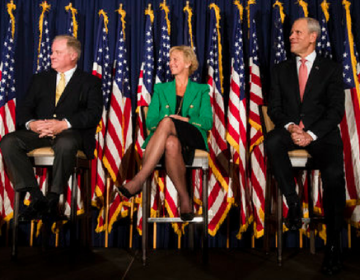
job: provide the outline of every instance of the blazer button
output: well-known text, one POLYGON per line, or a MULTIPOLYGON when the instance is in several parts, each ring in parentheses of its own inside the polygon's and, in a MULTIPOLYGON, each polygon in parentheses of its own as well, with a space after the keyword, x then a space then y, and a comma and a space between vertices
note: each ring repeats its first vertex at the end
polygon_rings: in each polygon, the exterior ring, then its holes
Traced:
POLYGON ((53 117, 56 118, 58 116, 55 114, 53 114, 53 117))
POLYGON ((194 106, 192 105, 190 105, 190 108, 194 108, 194 106))
POLYGON ((169 105, 166 105, 165 108, 169 108, 169 105))

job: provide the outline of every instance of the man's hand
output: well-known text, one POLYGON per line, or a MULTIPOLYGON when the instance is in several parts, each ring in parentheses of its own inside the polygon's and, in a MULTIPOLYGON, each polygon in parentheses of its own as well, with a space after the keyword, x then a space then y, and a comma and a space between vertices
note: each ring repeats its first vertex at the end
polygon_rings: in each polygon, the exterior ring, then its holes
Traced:
POLYGON ((293 124, 292 124, 288 127, 288 131, 290 132, 293 143, 301 147, 305 147, 310 144, 313 140, 313 139, 310 135, 297 125, 293 124))
POLYGON ((68 125, 67 125, 66 121, 62 120, 62 121, 54 119, 50 119, 52 120, 39 120, 31 122, 30 121, 29 127, 31 130, 39 134, 39 138, 48 137, 52 137, 60 133, 64 130, 68 129, 68 125))

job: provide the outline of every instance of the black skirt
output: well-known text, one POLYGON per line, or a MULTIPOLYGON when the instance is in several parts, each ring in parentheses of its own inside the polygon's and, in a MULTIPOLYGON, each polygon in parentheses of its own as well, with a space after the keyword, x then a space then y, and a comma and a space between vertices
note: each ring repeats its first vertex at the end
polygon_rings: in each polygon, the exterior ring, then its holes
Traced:
POLYGON ((186 165, 191 165, 194 159, 195 149, 207 150, 202 136, 199 130, 194 126, 187 122, 182 121, 177 119, 171 118, 174 123, 178 137, 182 147, 182 153, 184 161, 186 165))

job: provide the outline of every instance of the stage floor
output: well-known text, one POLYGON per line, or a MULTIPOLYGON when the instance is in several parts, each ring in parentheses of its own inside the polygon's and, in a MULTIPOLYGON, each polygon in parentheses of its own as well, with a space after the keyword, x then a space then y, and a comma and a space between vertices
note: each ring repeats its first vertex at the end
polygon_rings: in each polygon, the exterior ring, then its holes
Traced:
MULTIPOLYGON (((258 249, 209 249, 209 264, 205 267, 201 261, 201 252, 188 250, 160 250, 150 251, 147 266, 142 265, 140 251, 111 248, 94 248, 90 251, 77 250, 73 252, 66 248, 50 248, 45 252, 39 247, 19 247, 19 253, 17 262, 11 261, 9 247, 0 247, 0 280, 15 279, 58 279, 64 280, 77 279, 117 280, 124 279, 137 280, 154 279, 158 280, 167 279, 202 279, 206 280, 225 279, 317 279, 328 279, 319 272, 324 254, 322 250, 317 251, 315 255, 310 254, 309 249, 284 249, 283 267, 278 267, 276 261, 276 253, 273 249, 269 255, 258 249)), ((344 253, 344 268, 341 274, 330 278, 334 279, 360 279, 360 253, 358 249, 346 249, 344 253)))

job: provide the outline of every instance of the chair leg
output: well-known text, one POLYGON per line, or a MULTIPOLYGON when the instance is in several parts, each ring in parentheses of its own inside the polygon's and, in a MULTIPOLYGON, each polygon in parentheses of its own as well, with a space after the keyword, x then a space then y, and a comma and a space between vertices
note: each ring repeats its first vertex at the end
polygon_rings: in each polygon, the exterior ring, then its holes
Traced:
POLYGON ((307 172, 308 192, 308 207, 310 222, 309 226, 310 232, 310 250, 311 254, 315 254, 315 234, 314 217, 313 204, 312 193, 311 174, 312 171, 308 170, 307 172))
POLYGON ((77 174, 75 169, 74 172, 72 176, 72 180, 71 197, 71 204, 70 223, 70 247, 72 248, 75 246, 76 242, 76 231, 77 211, 77 174))
POLYGON ((271 176, 267 170, 267 177, 265 189, 265 212, 264 231, 264 249, 266 254, 269 254, 270 250, 270 226, 271 206, 271 185, 272 181, 271 176))
POLYGON ((281 266, 282 264, 282 259, 283 239, 283 210, 282 212, 283 205, 283 201, 282 194, 279 188, 277 190, 277 242, 278 246, 277 251, 277 258, 278 266, 281 266))
POLYGON ((208 263, 208 169, 203 169, 203 188, 202 192, 203 196, 203 263, 206 264, 208 263))
POLYGON ((83 242, 85 247, 90 248, 91 248, 91 217, 91 174, 90 169, 85 169, 83 176, 83 183, 82 181, 84 193, 83 197, 84 209, 84 218, 83 225, 84 225, 82 229, 83 230, 84 242, 83 242))
POLYGON ((142 248, 142 258, 143 264, 145 267, 147 258, 148 242, 148 226, 149 206, 149 197, 150 183, 151 179, 147 179, 143 186, 142 197, 142 248))
POLYGON ((11 258, 12 260, 16 260, 18 251, 17 249, 18 241, 18 227, 19 223, 18 220, 19 214, 20 194, 19 192, 15 191, 14 204, 13 215, 13 219, 12 238, 12 247, 11 258))

